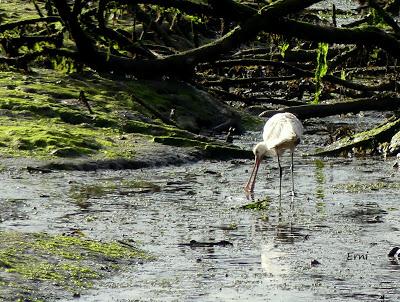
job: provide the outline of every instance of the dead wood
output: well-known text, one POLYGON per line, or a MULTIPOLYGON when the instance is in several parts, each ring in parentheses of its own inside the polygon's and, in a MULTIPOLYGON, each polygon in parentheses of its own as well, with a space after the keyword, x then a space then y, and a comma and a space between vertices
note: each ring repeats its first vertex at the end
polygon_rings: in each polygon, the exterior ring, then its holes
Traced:
MULTIPOLYGON (((302 69, 287 63, 283 62, 274 61, 261 59, 235 59, 231 60, 220 60, 213 63, 212 66, 216 67, 243 66, 253 66, 257 65, 262 66, 271 66, 283 68, 294 73, 299 76, 303 77, 314 78, 315 75, 314 72, 302 69)), ((346 88, 363 91, 378 91, 393 90, 395 87, 395 83, 391 82, 385 83, 375 86, 369 86, 341 79, 341 78, 328 74, 321 79, 321 80, 342 86, 346 88)))
POLYGON ((396 34, 400 34, 400 28, 397 23, 375 0, 368 0, 370 7, 374 8, 379 15, 380 15, 387 25, 388 25, 393 29, 396 34))
POLYGON ((357 113, 361 111, 369 111, 373 110, 380 111, 386 111, 400 109, 400 98, 392 95, 386 95, 384 96, 377 96, 369 98, 364 98, 351 101, 329 104, 312 104, 293 107, 276 110, 263 111, 260 115, 262 117, 270 117, 276 113, 285 112, 289 112, 295 114, 300 119, 305 119, 315 117, 322 117, 350 113, 357 113))
POLYGON ((298 76, 292 75, 288 76, 265 77, 241 78, 224 78, 220 80, 210 81, 203 81, 201 84, 206 87, 211 86, 232 87, 233 86, 248 86, 249 84, 253 84, 263 82, 268 82, 287 81, 292 80, 298 78, 298 76))
POLYGON ((397 150, 389 148, 389 143, 394 135, 400 131, 400 118, 394 117, 372 129, 349 136, 347 136, 323 148, 316 150, 312 155, 347 155, 350 153, 357 155, 369 155, 381 153, 388 154, 394 154, 397 150))
POLYGON ((320 1, 314 0, 301 1, 299 0, 289 0, 279 1, 267 6, 263 11, 246 20, 242 25, 237 27, 221 38, 203 46, 187 51, 160 59, 151 60, 135 61, 124 57, 109 55, 101 52, 94 48, 94 43, 93 39, 89 38, 82 29, 76 17, 72 13, 66 1, 55 1, 55 4, 61 17, 67 26, 84 61, 94 68, 100 70, 112 70, 116 72, 131 73, 139 76, 152 77, 159 75, 166 74, 180 75, 186 77, 192 73, 195 65, 200 62, 209 61, 214 59, 221 54, 237 47, 241 44, 250 40, 262 29, 274 25, 277 18, 302 10, 310 5, 320 1))

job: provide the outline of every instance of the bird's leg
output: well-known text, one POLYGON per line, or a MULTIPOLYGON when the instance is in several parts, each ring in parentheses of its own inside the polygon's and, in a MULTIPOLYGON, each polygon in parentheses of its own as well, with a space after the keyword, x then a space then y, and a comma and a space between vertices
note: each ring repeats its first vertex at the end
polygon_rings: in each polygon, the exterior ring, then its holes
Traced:
POLYGON ((279 154, 277 154, 278 163, 279 169, 279 198, 281 201, 281 191, 282 175, 282 168, 280 162, 279 154))
POLYGON ((292 186, 292 190, 291 195, 294 196, 295 196, 294 185, 294 174, 293 176, 294 169, 293 156, 293 152, 291 152, 291 174, 292 186))

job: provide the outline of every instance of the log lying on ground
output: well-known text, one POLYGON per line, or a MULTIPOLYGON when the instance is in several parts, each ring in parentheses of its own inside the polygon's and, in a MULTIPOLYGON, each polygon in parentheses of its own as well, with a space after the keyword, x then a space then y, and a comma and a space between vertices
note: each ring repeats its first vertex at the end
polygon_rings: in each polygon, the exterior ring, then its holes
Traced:
POLYGON ((323 117, 348 113, 357 113, 361 111, 369 111, 374 110, 381 111, 394 110, 400 108, 400 98, 392 95, 387 95, 383 96, 378 96, 370 98, 363 98, 352 101, 330 104, 314 104, 298 106, 276 110, 270 110, 262 112, 259 116, 264 117, 270 117, 276 113, 285 112, 289 112, 295 114, 300 119, 305 119, 313 117, 323 117))
POLYGON ((393 136, 400 131, 400 118, 392 117, 391 119, 372 129, 343 138, 321 149, 315 151, 312 155, 346 155, 349 153, 354 153, 358 155, 366 155, 379 153, 379 151, 388 153, 389 154, 394 154, 397 150, 389 148, 388 142, 390 142, 393 136), (386 145, 386 148, 380 145, 382 144, 386 145))
POLYGON ((390 142, 389 149, 389 153, 394 155, 400 153, 400 131, 393 136, 390 142))

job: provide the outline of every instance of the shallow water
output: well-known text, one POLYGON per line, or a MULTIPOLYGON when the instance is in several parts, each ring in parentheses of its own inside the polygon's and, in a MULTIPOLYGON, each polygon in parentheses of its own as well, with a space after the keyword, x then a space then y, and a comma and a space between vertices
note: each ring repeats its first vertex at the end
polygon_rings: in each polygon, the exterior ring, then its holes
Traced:
POLYGON ((295 159, 295 175, 297 196, 292 200, 289 195, 290 179, 288 156, 284 158, 284 178, 282 202, 279 206, 276 162, 270 158, 262 165, 255 191, 255 200, 270 198, 269 207, 260 211, 238 209, 249 201, 242 190, 252 166, 252 161, 204 162, 176 167, 167 167, 133 171, 103 171, 87 173, 77 172, 42 174, 1 174, 3 208, 1 229, 14 229, 22 231, 43 231, 61 233, 78 229, 91 238, 106 240, 131 240, 155 256, 157 260, 127 267, 110 279, 99 281, 94 288, 83 294, 79 301, 312 301, 365 301, 378 300, 384 296, 386 301, 397 301, 400 297, 398 266, 386 257, 391 248, 399 244, 399 205, 400 189, 394 185, 399 182, 399 173, 391 168, 391 163, 380 158, 360 159, 304 158, 297 155, 295 159), (72 188, 88 186, 93 184, 107 188, 102 194, 83 200, 73 199, 72 188), (228 240, 234 246, 194 247, 178 245, 191 240, 206 242, 228 240), (350 192, 343 186, 358 183, 383 183, 385 188, 367 187, 361 192, 350 192), (147 181, 159 186, 156 190, 131 188, 125 184, 133 181, 147 181), (321 264, 312 266, 312 260, 316 260, 321 264))
MULTIPOLYGON (((372 158, 317 158, 300 156, 325 140, 326 132, 314 131, 314 123, 310 120, 306 128, 315 135, 306 134, 303 143, 295 155, 295 184, 297 195, 292 199, 290 195, 290 163, 287 154, 282 161, 284 167, 283 196, 280 204, 278 196, 279 179, 276 159, 267 159, 261 165, 255 190, 255 201, 267 200, 265 210, 244 210, 239 208, 252 201, 247 199, 243 189, 252 167, 252 161, 205 161, 192 164, 139 170, 84 172, 56 172, 48 174, 30 174, 21 170, 8 169, 0 173, 1 191, 0 204, 2 208, 0 230, 41 231, 58 234, 81 230, 87 237, 102 240, 124 240, 152 253, 157 258, 152 261, 126 266, 111 278, 96 281, 94 288, 82 293, 78 300, 67 293, 61 301, 311 301, 399 301, 400 265, 386 256, 392 248, 400 244, 400 205, 400 172, 392 168, 392 159, 372 158), (186 245, 192 240, 204 242, 230 241, 234 246, 192 247, 186 245)), ((357 127, 366 127, 383 116, 372 115, 356 119, 357 127)), ((254 132, 239 143, 249 149, 260 135, 254 132)), ((354 118, 350 116, 342 121, 351 123, 354 118)))

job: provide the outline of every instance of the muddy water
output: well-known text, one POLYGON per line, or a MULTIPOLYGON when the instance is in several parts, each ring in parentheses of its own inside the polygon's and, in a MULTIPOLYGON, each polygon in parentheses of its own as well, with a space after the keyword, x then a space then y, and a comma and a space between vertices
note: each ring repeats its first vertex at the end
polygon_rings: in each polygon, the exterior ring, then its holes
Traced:
POLYGON ((399 175, 391 166, 391 162, 380 159, 320 159, 295 157, 295 163, 297 196, 292 200, 289 195, 289 173, 285 174, 282 202, 278 202, 277 189, 278 181, 275 161, 268 160, 261 171, 256 188, 255 200, 268 199, 267 207, 261 211, 243 210, 238 207, 250 202, 242 192, 252 162, 202 162, 190 165, 140 171, 105 171, 89 173, 76 172, 13 176, 9 173, 2 173, 3 192, 2 198, 8 205, 0 228, 27 231, 67 232, 78 229, 91 238, 110 240, 132 240, 155 255, 157 260, 124 269, 113 278, 101 281, 91 290, 82 296, 81 301, 259 301, 309 301, 315 299, 319 301, 365 301, 378 300, 384 296, 386 301, 397 301, 400 297, 399 280, 399 265, 390 261, 386 255, 392 247, 399 244, 399 210, 400 190, 396 185, 399 181, 399 175), (80 199, 73 196, 73 187, 90 185, 106 188, 99 196, 80 199), (209 242, 228 240, 234 246, 194 247, 179 245, 190 241, 209 242), (142 188, 130 188, 125 181, 150 182, 154 187, 142 188), (311 265, 315 259, 321 264, 311 265))
POLYGON ((34 175, 10 171, 1 173, 3 211, 0 229, 60 233, 80 230, 89 237, 104 240, 130 240, 154 255, 156 260, 125 268, 112 278, 97 282, 94 288, 82 294, 80 299, 72 298, 63 301, 322 301, 383 301, 396 301, 400 300, 400 265, 389 260, 387 255, 391 248, 399 244, 400 201, 399 173, 391 167, 392 161, 379 158, 359 159, 301 158, 302 148, 295 158, 295 174, 297 195, 292 199, 289 195, 290 186, 289 157, 284 158, 285 171, 282 201, 278 201, 278 173, 275 160, 269 159, 262 165, 255 191, 255 201, 267 200, 264 210, 244 210, 239 207, 250 202, 244 194, 243 187, 251 169, 252 161, 204 162, 176 167, 167 167, 133 171, 61 172, 34 175), (192 247, 185 245, 192 240, 204 242, 230 241, 234 246, 192 247))

